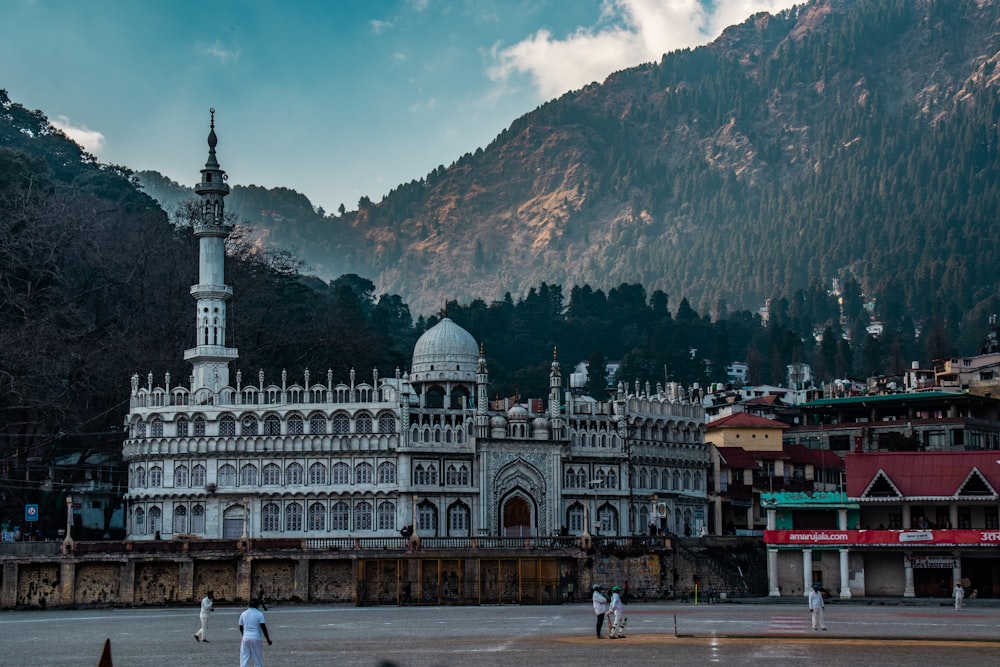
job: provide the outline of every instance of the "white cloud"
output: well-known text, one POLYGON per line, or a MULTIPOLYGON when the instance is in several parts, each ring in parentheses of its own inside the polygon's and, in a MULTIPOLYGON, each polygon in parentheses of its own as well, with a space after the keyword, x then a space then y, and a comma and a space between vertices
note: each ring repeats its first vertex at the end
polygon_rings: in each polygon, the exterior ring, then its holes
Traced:
POLYGON ((379 35, 392 28, 394 23, 377 19, 372 19, 369 23, 372 30, 374 34, 379 35))
POLYGON ((561 40, 544 28, 525 40, 506 48, 494 47, 491 54, 494 62, 488 71, 489 78, 504 85, 519 75, 527 76, 542 98, 547 99, 605 78, 612 72, 646 62, 657 61, 667 52, 704 43, 717 36, 726 26, 741 22, 758 11, 779 11, 796 4, 795 0, 719 0, 709 3, 699 0, 604 0, 597 26, 579 28, 561 40))
POLYGON ((238 60, 241 54, 241 50, 238 46, 232 49, 223 46, 220 41, 216 41, 215 43, 203 48, 204 53, 215 58, 225 65, 234 60, 238 60))
POLYGON ((106 144, 106 139, 102 132, 91 130, 85 126, 76 126, 65 116, 59 116, 54 119, 50 119, 50 124, 57 129, 64 133, 66 136, 79 145, 86 151, 98 157, 106 144))

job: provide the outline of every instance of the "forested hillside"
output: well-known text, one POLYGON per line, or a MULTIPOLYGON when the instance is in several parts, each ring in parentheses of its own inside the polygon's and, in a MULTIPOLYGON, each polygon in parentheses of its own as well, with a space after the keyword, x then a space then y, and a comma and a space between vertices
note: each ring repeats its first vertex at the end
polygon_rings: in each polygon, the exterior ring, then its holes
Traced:
POLYGON ((729 29, 709 46, 666 54, 661 61, 613 74, 605 81, 567 94, 514 121, 494 142, 395 190, 376 204, 363 197, 355 210, 319 216, 299 194, 253 187, 234 191, 235 208, 265 231, 268 242, 289 248, 326 279, 349 271, 370 277, 381 291, 400 294, 418 314, 435 311, 445 295, 461 301, 521 296, 542 283, 609 289, 625 282, 689 300, 698 313, 720 313, 720 307, 755 308, 770 296, 791 294, 815 281, 856 280, 890 327, 907 315, 920 324, 937 314, 956 332, 964 316, 980 324, 993 309, 1000 271, 998 140, 998 2, 962 0, 818 0, 774 16, 762 14, 729 29))

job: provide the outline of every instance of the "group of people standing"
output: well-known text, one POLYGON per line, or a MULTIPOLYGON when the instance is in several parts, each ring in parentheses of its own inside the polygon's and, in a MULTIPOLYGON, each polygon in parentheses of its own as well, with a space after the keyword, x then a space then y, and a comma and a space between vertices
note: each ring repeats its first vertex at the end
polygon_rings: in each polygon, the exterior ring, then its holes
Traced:
POLYGON ((626 620, 621 595, 622 589, 616 585, 611 588, 611 596, 610 600, 606 597, 600 584, 594 584, 592 588, 593 592, 592 598, 594 610, 596 617, 596 635, 599 640, 602 636, 602 628, 606 618, 609 629, 609 639, 626 638, 625 631, 626 620))

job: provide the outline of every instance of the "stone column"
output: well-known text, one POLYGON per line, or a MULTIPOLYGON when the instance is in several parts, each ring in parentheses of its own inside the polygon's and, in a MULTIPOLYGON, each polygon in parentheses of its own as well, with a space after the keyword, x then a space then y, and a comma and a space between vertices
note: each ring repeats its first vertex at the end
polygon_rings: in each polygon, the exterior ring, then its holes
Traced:
POLYGON ((910 598, 915 597, 914 580, 912 564, 910 560, 911 552, 906 552, 904 555, 904 587, 903 598, 910 598))
POLYGON ((310 562, 309 558, 305 557, 301 557, 295 560, 295 566, 292 596, 306 603, 309 599, 309 584, 310 562))
POLYGON ((74 605, 75 601, 75 568, 76 564, 73 560, 64 559, 60 566, 60 604, 64 606, 74 605))
POLYGON ((135 562, 129 557, 120 565, 119 590, 118 595, 120 604, 132 604, 135 600, 135 590, 134 586, 135 580, 135 562))
POLYGON ((236 586, 236 596, 238 600, 247 601, 252 597, 252 582, 251 578, 252 562, 252 556, 245 555, 237 561, 236 586))
POLYGON ((904 530, 908 530, 912 528, 911 521, 911 509, 909 503, 903 503, 902 508, 902 527, 904 530))
POLYGON ((839 549, 840 564, 840 590, 839 595, 841 600, 848 600, 852 598, 852 594, 850 589, 849 572, 849 549, 839 549))
POLYGON ((812 584, 812 549, 802 549, 802 566, 803 595, 808 597, 812 584))
POLYGON ((768 575, 769 597, 779 597, 780 593, 778 581, 778 550, 770 547, 767 551, 767 567, 768 575))
POLYGON ((190 559, 178 561, 178 586, 177 599, 180 601, 190 601, 195 600, 194 591, 194 561, 190 559))
POLYGON ((17 601, 18 579, 18 562, 6 562, 3 566, 3 570, 2 589, 0 589, 0 608, 9 609, 16 607, 17 601))

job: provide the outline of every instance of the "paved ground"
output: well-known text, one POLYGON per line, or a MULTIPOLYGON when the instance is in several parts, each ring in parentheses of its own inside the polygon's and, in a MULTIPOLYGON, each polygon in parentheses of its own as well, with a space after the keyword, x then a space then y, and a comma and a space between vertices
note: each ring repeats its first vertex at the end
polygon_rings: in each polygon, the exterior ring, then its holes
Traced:
MULTIPOLYGON (((831 604, 827 609, 828 632, 812 632, 805 604, 634 604, 627 607, 630 631, 627 640, 596 640, 590 604, 551 606, 357 608, 349 606, 276 606, 265 612, 275 645, 265 648, 266 667, 316 667, 329 664, 383 667, 390 664, 403 667, 543 665, 553 667, 609 663, 613 665, 759 665, 824 664, 852 667, 876 665, 880 667, 980 667, 995 663, 1000 652, 1000 606, 978 605, 956 612, 944 603, 933 602, 920 604, 831 604)), ((56 610, 0 612, 0 666, 96 666, 106 637, 110 638, 115 667, 193 665, 238 665, 238 616, 242 608, 219 608, 213 615, 209 629, 210 643, 197 643, 192 636, 199 624, 197 609, 56 610)))

